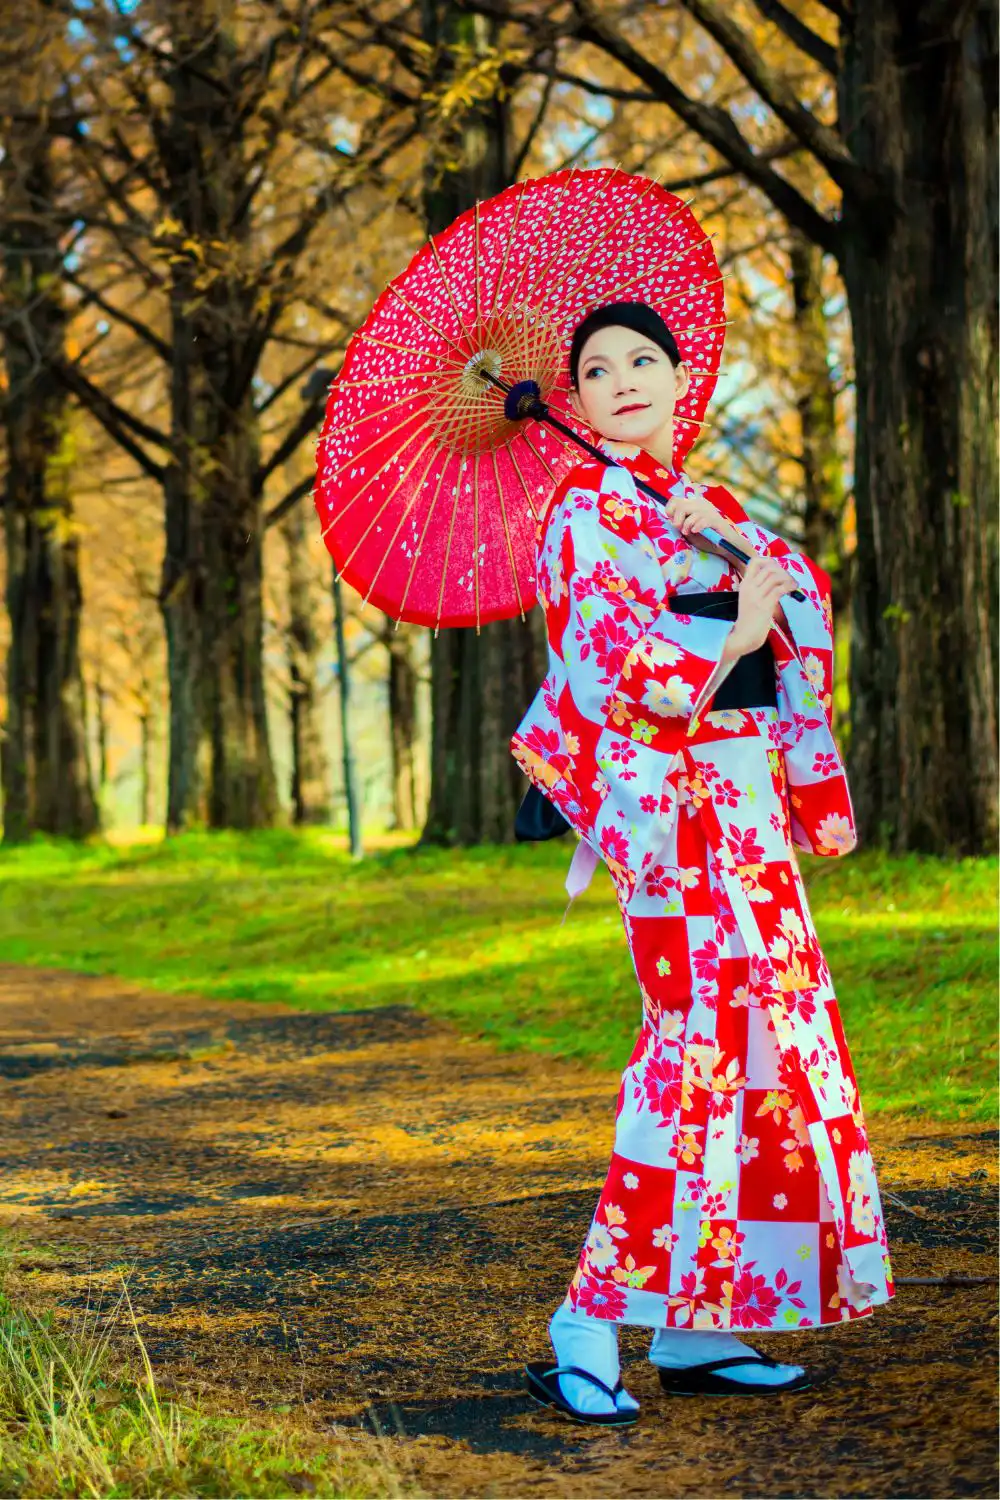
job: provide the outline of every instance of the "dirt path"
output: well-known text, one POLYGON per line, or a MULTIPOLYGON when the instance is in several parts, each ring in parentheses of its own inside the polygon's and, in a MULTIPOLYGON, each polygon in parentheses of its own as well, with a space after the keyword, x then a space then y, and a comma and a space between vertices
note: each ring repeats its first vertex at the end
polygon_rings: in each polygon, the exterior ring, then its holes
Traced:
MULTIPOLYGON (((824 1389, 763 1401, 660 1398, 639 1329, 622 1333, 626 1381, 645 1406, 638 1427, 609 1434, 563 1424, 536 1409, 521 1392, 520 1361, 546 1355, 545 1323, 574 1266, 612 1143, 616 1079, 529 1055, 499 1055, 403 1008, 319 1016, 274 1006, 203 1003, 154 995, 117 980, 0 968, 0 1221, 66 1250, 39 1290, 66 1308, 83 1306, 94 1281, 116 1287, 115 1265, 134 1264, 132 1294, 152 1360, 164 1377, 230 1411, 304 1404, 309 1421, 343 1435, 374 1421, 404 1430, 392 1444, 427 1495, 814 1496, 963 1496, 995 1494, 995 1285, 963 1290, 903 1286, 890 1306, 854 1326, 765 1337, 767 1352, 834 1370, 824 1389)), ((868 1121, 882 1188, 910 1209, 886 1203, 896 1275, 996 1272, 996 1133, 882 1119, 868 1121)))

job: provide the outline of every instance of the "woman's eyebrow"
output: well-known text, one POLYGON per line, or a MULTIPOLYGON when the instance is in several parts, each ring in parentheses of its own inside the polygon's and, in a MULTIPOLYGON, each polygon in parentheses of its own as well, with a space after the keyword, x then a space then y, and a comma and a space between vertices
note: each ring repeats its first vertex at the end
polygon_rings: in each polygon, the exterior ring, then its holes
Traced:
MULTIPOLYGON (((648 343, 636 347, 627 352, 626 358, 630 357, 645 349, 648 350, 653 350, 654 346, 648 343)), ((592 360, 597 360, 607 357, 598 353, 587 357, 584 363, 584 367, 590 364, 592 360)))

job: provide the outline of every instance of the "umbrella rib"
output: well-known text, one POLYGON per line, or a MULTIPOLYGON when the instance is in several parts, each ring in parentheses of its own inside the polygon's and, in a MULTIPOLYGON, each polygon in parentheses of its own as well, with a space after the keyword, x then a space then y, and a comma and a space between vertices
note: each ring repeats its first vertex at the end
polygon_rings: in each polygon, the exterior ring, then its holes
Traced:
MULTIPOLYGON (((322 476, 321 482, 324 486, 350 465, 355 463, 373 448, 401 429, 416 416, 424 415, 418 412, 409 414, 393 427, 375 437, 365 448, 351 455, 336 469, 322 476)), ((326 530, 321 534, 326 535, 326 530)))
POLYGON ((468 337, 464 321, 443 266, 434 237, 429 240, 434 259, 447 295, 452 304, 464 337, 468 337))
MULTIPOLYGON (((433 435, 427 437, 402 474, 398 476, 396 483, 386 496, 378 510, 373 516, 365 530, 358 539, 343 565, 344 570, 349 566, 358 550, 361 546, 419 459, 433 440, 433 435)), ((396 533, 386 546, 386 551, 364 598, 363 602, 367 603, 371 593, 385 560, 399 530, 398 525, 396 533)), ((433 458, 433 452, 428 463, 428 469, 433 458)), ((410 506, 414 502, 411 496, 410 506)))
POLYGON ((476 398, 470 393, 466 393, 460 390, 448 393, 451 399, 451 408, 443 430, 446 440, 456 447, 463 443, 474 427, 476 416, 476 398))
POLYGON ((391 382, 396 383, 412 379, 438 377, 441 373, 438 367, 430 370, 408 372, 396 375, 375 376, 362 380, 344 380, 336 382, 333 389, 340 390, 355 388, 368 388, 375 384, 391 382))
MULTIPOLYGON (((366 411, 357 417, 342 423, 331 422, 324 436, 329 436, 337 437, 355 427, 360 423, 368 421, 392 411, 398 411, 402 400, 398 399, 383 408, 372 411, 366 411)), ((426 393, 416 393, 400 399, 409 401, 414 400, 427 400, 426 393)))
MULTIPOLYGON (((418 545, 411 563, 407 581, 399 608, 401 618, 406 605, 406 601, 415 572, 418 559, 421 554, 424 540, 440 494, 450 458, 449 454, 445 459, 427 515, 418 545)), ((396 620, 396 629, 400 621, 396 620)))
POLYGON ((447 343, 460 355, 465 356, 466 352, 448 335, 434 325, 397 290, 391 283, 389 289, 397 298, 412 313, 432 332, 447 343))
POLYGON ((461 486, 467 461, 467 456, 463 455, 458 479, 455 490, 455 495, 443 567, 436 614, 435 637, 439 633, 441 609, 445 584, 448 573, 448 565, 456 515, 461 492, 461 486))
POLYGON ((481 453, 477 450, 474 457, 473 484, 474 518, 474 532, 473 571, 475 590, 476 634, 480 635, 480 573, 479 550, 479 468, 481 453))
POLYGON ((357 331, 356 337, 360 337, 377 346, 393 352, 399 352, 427 358, 428 350, 420 349, 388 342, 375 337, 362 328, 357 331))
MULTIPOLYGON (((523 295, 522 301, 527 302, 567 244, 570 237, 586 214, 590 212, 598 198, 610 187, 610 179, 606 178, 597 188, 591 199, 584 204, 579 213, 564 226, 562 233, 543 270, 535 276, 530 285, 523 295)), ((617 167, 611 173, 612 180, 618 171, 617 167)))
POLYGON ((678 297, 699 292, 712 286, 720 284, 731 277, 727 272, 694 287, 682 288, 663 299, 664 303, 674 300, 678 297))
POLYGON ((686 334, 712 330, 731 326, 736 321, 733 319, 725 319, 720 321, 707 324, 708 325, 694 325, 686 327, 678 327, 673 330, 675 334, 686 334))
POLYGON ((501 508, 502 517, 508 554, 520 616, 524 621, 525 615, 511 542, 509 528, 499 471, 497 451, 491 447, 490 452, 501 508))
MULTIPOLYGON (((615 288, 615 296, 633 282, 661 271, 674 261, 687 255, 690 250, 710 241, 712 236, 705 235, 702 239, 673 252, 662 262, 657 265, 647 267, 625 282, 615 288)), ((600 271, 600 278, 603 283, 620 261, 631 253, 631 246, 625 246, 614 260, 600 271)), ((659 299, 661 304, 672 299, 676 293, 669 297, 659 299)), ((592 285, 597 279, 596 275, 583 285, 592 285)), ((690 289, 684 288, 684 292, 690 289)))
MULTIPOLYGON (((386 546, 385 553, 380 561, 373 577, 364 601, 367 602, 389 555, 389 553, 409 515, 419 497, 423 485, 438 450, 432 450, 424 470, 419 480, 414 487, 407 505, 400 518, 395 531, 386 546)), ((413 555, 418 555, 419 550, 413 555)))
MULTIPOLYGON (((573 177, 579 170, 575 165, 570 170, 570 178, 564 186, 564 190, 558 202, 554 203, 542 228, 536 236, 535 244, 539 243, 547 230, 550 222, 564 199, 568 191, 573 177)), ((514 303, 515 297, 520 295, 522 285, 527 269, 527 258, 525 261, 517 280, 502 310, 505 315, 514 303)))
MULTIPOLYGON (((695 251, 716 237, 706 233, 705 239, 694 242, 669 257, 658 266, 650 266, 630 278, 619 287, 617 291, 623 291, 645 276, 651 276, 667 267, 675 261, 682 261, 691 251, 695 251)), ((697 288, 681 287, 671 293, 669 297, 664 297, 663 302, 672 302, 677 297, 686 297, 689 290, 699 291, 701 287, 714 287, 715 281, 701 283, 697 288)), ((720 276, 720 281, 726 281, 726 276, 720 276)))
MULTIPOLYGON (((658 177, 650 180, 650 186, 642 196, 626 207, 614 222, 591 242, 581 256, 546 288, 546 296, 550 297, 576 268, 588 260, 593 254, 595 247, 610 235, 627 215, 635 212, 659 181, 658 177)), ((662 220, 657 220, 655 224, 638 236, 639 241, 645 240, 652 234, 662 232, 662 228, 694 201, 690 199, 681 203, 662 220)), ((636 241, 632 241, 628 248, 634 250, 636 241)))
POLYGON ((528 485, 518 463, 513 443, 510 443, 507 450, 526 496, 534 520, 536 525, 540 518, 539 512, 536 507, 528 485))
POLYGON ((508 233, 502 263, 494 287, 491 303, 491 315, 496 312, 497 306, 502 285, 503 276, 505 272, 517 224, 527 187, 527 179, 522 179, 521 186, 522 190, 517 199, 513 222, 508 233))
POLYGON ((525 441, 548 471, 551 478, 557 479, 557 473, 552 468, 547 459, 536 449, 527 432, 524 432, 525 441))

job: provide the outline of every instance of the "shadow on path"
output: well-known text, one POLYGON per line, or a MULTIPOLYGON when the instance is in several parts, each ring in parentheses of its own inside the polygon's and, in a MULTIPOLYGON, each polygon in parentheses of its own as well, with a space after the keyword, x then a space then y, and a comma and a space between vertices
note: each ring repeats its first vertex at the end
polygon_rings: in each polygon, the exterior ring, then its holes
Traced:
MULTIPOLYGON (((112 1301, 124 1265, 145 1342, 160 1373, 236 1413, 292 1405, 342 1437, 383 1430, 427 1495, 956 1496, 995 1494, 995 1288, 900 1287, 894 1302, 860 1324, 759 1337, 758 1348, 832 1372, 829 1385, 786 1398, 666 1401, 644 1356, 646 1332, 622 1330, 626 1381, 645 1406, 638 1427, 613 1434, 564 1424, 536 1408, 521 1391, 520 1363, 546 1354, 545 1324, 574 1267, 611 1147, 617 1078, 529 1054, 499 1054, 403 1007, 329 1014, 158 996, 113 979, 0 968, 0 1209, 5 1223, 65 1250, 60 1265, 39 1271, 38 1288, 66 1311, 93 1303, 95 1283, 112 1301)), ((995 1132, 884 1119, 869 1120, 897 1276, 994 1273, 996 1266, 995 1132)))

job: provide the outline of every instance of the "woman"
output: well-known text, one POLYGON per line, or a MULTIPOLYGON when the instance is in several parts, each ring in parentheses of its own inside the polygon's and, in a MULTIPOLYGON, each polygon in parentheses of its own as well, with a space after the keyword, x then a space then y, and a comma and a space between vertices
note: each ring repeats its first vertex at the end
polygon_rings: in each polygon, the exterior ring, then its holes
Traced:
POLYGON ((655 1329, 649 1354, 666 1392, 765 1394, 804 1388, 813 1382, 802 1366, 778 1364, 733 1332, 816 1328, 864 1317, 895 1294, 881 1205, 854 1073, 829 972, 817 939, 794 849, 838 857, 856 845, 850 793, 830 722, 833 648, 829 580, 816 564, 746 516, 726 490, 695 485, 672 467, 674 410, 690 379, 668 327, 645 303, 613 303, 593 311, 575 331, 570 350, 571 403, 616 463, 582 462, 564 477, 539 528, 538 581, 549 641, 549 672, 510 745, 519 765, 581 835, 566 884, 572 900, 602 858, 613 880, 642 996, 642 1028, 621 1079, 612 1162, 568 1294, 548 1325, 556 1361, 527 1367, 531 1394, 579 1420, 613 1425, 635 1420, 639 1404, 621 1387, 616 1326, 623 1321, 655 1329), (695 537, 708 526, 752 554, 746 567, 695 537), (639 477, 670 499, 666 509, 636 488, 639 477))

